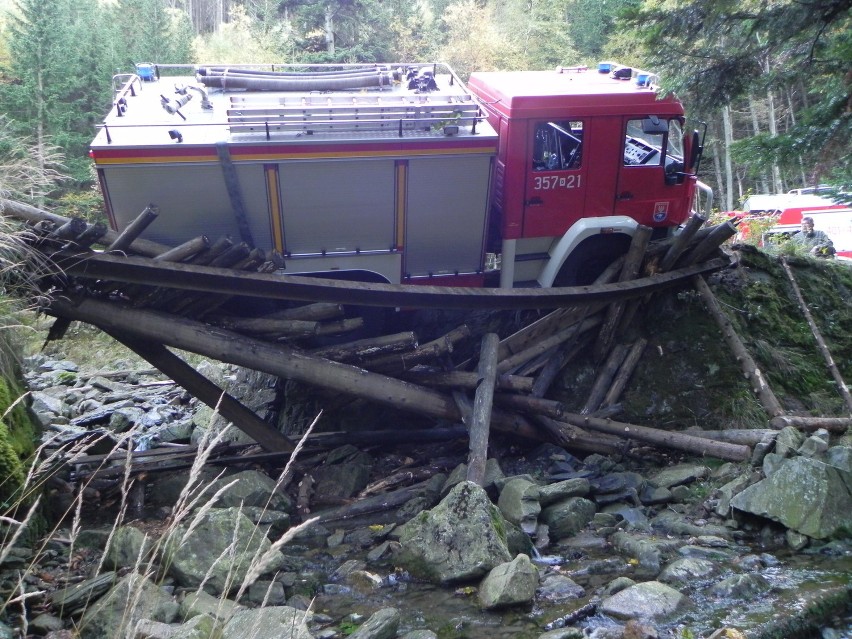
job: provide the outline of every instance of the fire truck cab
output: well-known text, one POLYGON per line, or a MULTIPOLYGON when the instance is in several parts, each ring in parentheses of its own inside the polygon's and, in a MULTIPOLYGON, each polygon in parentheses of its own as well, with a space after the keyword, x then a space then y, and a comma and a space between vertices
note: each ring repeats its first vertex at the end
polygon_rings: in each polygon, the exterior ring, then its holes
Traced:
POLYGON ((596 71, 581 67, 535 72, 473 73, 467 85, 479 99, 499 137, 491 200, 492 222, 500 230, 502 261, 501 286, 517 286, 526 281, 541 286, 588 284, 613 258, 625 252, 637 224, 651 226, 659 237, 687 220, 695 196, 696 178, 691 172, 697 161, 697 138, 683 134, 684 109, 674 97, 659 98, 653 74, 603 62, 596 71))

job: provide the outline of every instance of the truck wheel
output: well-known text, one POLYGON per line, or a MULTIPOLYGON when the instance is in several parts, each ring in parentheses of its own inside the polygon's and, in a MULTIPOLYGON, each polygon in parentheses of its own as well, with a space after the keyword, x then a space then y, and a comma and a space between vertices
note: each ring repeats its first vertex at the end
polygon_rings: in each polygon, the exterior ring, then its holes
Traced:
POLYGON ((567 258, 554 280, 553 287, 582 286, 590 284, 616 259, 627 252, 631 241, 629 236, 622 234, 592 236, 583 241, 567 258))

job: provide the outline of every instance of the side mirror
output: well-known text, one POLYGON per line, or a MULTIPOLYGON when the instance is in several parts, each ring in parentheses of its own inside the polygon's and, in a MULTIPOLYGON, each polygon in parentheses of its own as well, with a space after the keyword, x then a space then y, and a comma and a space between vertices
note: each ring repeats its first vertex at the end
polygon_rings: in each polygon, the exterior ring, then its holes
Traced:
POLYGON ((696 129, 693 133, 690 148, 690 155, 688 165, 688 169, 693 173, 697 172, 697 167, 704 149, 702 147, 699 133, 696 129))

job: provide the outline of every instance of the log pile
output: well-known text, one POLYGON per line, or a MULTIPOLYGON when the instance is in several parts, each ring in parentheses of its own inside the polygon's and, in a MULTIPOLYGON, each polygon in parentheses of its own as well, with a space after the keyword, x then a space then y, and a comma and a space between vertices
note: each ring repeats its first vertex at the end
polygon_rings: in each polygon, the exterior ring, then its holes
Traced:
MULTIPOLYGON (((495 430, 588 452, 627 454, 634 448, 648 445, 738 461, 750 458, 752 448, 745 444, 614 421, 620 396, 648 343, 642 336, 626 340, 631 320, 656 287, 630 288, 638 278, 664 282, 673 268, 682 282, 691 277, 707 301, 706 284, 699 273, 721 267, 728 261, 710 258, 735 229, 730 224, 701 229, 704 220, 695 215, 681 234, 668 241, 649 243, 650 229, 639 229, 625 258, 616 261, 588 290, 589 296, 570 291, 574 304, 557 307, 502 339, 494 333, 478 335, 465 323, 422 345, 414 332, 406 331, 318 346, 317 337, 350 334, 364 325, 360 317, 347 317, 343 304, 331 302, 295 303, 262 312, 252 312, 233 288, 216 289, 188 277, 176 288, 172 280, 148 280, 135 274, 112 279, 77 268, 37 275, 42 311, 57 318, 48 339, 60 338, 72 320, 92 324, 120 341, 252 437, 270 456, 291 453, 294 444, 171 352, 170 346, 349 396, 391 406, 459 426, 441 429, 451 438, 468 432, 470 443, 469 479, 482 483, 489 433, 495 430), (574 407, 546 398, 551 383, 581 350, 590 348, 600 365, 598 377, 586 401, 574 407), (454 361, 460 351, 479 354, 462 361, 454 361), (599 296, 599 290, 630 292, 599 296)), ((284 258, 223 238, 212 242, 203 236, 172 248, 137 239, 144 228, 156 220, 156 209, 146 209, 123 234, 16 205, 11 214, 27 220, 33 246, 41 256, 68 265, 95 259, 90 247, 100 243, 111 260, 122 256, 153 269, 176 263, 191 275, 193 266, 250 274, 278 272, 284 258)), ((783 412, 757 369, 744 362, 770 417, 780 417, 783 412)), ((729 339, 740 361, 748 360, 732 335, 729 339)), ((145 471, 160 461, 145 458, 145 471)), ((479 290, 472 297, 486 299, 479 290)))

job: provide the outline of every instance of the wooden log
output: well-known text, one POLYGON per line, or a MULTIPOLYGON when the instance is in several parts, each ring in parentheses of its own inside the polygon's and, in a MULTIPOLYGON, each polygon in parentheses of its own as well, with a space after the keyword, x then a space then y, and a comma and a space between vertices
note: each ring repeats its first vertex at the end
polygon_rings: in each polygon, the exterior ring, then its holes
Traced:
POLYGON ((60 250, 64 251, 88 249, 95 244, 99 243, 103 239, 107 233, 107 228, 105 224, 101 222, 96 223, 88 226, 76 237, 63 246, 60 250))
POLYGON ((351 318, 346 318, 339 320, 319 323, 314 334, 317 336, 325 336, 346 333, 361 329, 364 325, 364 319, 360 317, 355 317, 351 318))
POLYGON ((296 447, 282 434, 270 425, 262 420, 257 415, 160 344, 150 341, 145 341, 114 331, 107 331, 110 335, 169 376, 194 396, 212 408, 217 409, 222 416, 251 437, 266 451, 275 452, 290 452, 296 447))
POLYGON ((736 226, 728 220, 712 228, 712 231, 702 238, 700 242, 688 253, 684 257, 684 261, 686 265, 695 265, 705 260, 725 242, 736 234, 736 226))
POLYGON ((107 252, 124 252, 128 250, 132 244, 156 218, 159 214, 158 209, 153 205, 148 205, 115 239, 107 248, 107 252))
POLYGON ((208 319, 212 323, 226 329, 249 334, 285 336, 310 336, 315 335, 320 322, 303 320, 294 320, 255 318, 239 318, 230 316, 226 318, 208 319))
MULTIPOLYGON (((653 230, 649 226, 640 225, 636 228, 617 281, 628 281, 636 278, 638 274, 653 230)), ((600 362, 606 357, 612 347, 618 325, 623 313, 626 302, 622 300, 618 300, 611 303, 608 307, 595 344, 593 350, 593 354, 596 361, 600 362)))
MULTIPOLYGON (((429 387, 446 388, 459 388, 467 390, 475 390, 480 381, 479 373, 472 371, 432 371, 416 369, 402 372, 402 378, 417 384, 429 387)), ((507 374, 497 376, 496 385, 498 389, 515 392, 530 392, 533 388, 533 378, 507 374)))
MULTIPOLYGON (((48 221, 59 226, 65 223, 70 219, 17 201, 0 198, 0 214, 28 222, 37 223, 44 221, 48 221)), ((143 239, 136 238, 129 248, 133 253, 149 257, 154 257, 170 249, 169 246, 143 239)), ((114 242, 120 234, 109 229, 102 239, 107 242, 114 242)))
POLYGON ((109 332, 116 332, 190 351, 278 376, 426 414, 456 421, 460 419, 460 413, 452 400, 438 392, 352 366, 321 359, 281 346, 249 338, 221 329, 214 329, 188 319, 154 312, 128 308, 92 299, 84 299, 75 305, 66 300, 57 298, 50 301, 46 311, 56 316, 87 322, 109 332))
POLYGON ((751 458, 751 447, 737 444, 730 444, 696 437, 679 432, 673 432, 655 429, 647 427, 573 414, 564 415, 564 421, 593 431, 605 433, 625 438, 630 438, 651 444, 655 446, 685 451, 693 454, 709 456, 732 461, 744 461, 751 458))
POLYGON ((336 361, 350 362, 355 361, 359 362, 375 355, 383 355, 403 351, 409 351, 417 347, 417 337, 414 333, 409 331, 395 334, 363 339, 350 342, 321 348, 310 351, 312 355, 336 361))
POLYGON ((628 353, 628 347, 624 344, 617 344, 611 350, 606 362, 602 365, 590 392, 586 402, 580 412, 585 415, 591 414, 599 408, 608 390, 611 386, 614 377, 624 361, 628 353))
POLYGON ((708 310, 718 325, 741 367, 744 375, 750 381, 753 391, 770 417, 775 417, 783 414, 784 410, 771 389, 762 372, 750 354, 716 299, 703 277, 699 275, 693 277, 693 282, 708 310))
POLYGON ((605 455, 620 456, 626 453, 629 443, 614 437, 598 433, 591 434, 573 425, 553 419, 543 415, 537 415, 533 418, 552 438, 553 443, 570 450, 574 450, 605 455))
POLYGON ((716 430, 705 430, 698 428, 691 428, 684 432, 694 436, 724 442, 749 446, 755 446, 765 439, 769 435, 777 434, 777 430, 771 429, 738 429, 716 430))
POLYGON ((781 262, 792 287, 799 306, 810 328, 819 349, 834 380, 850 414, 852 417, 852 395, 842 376, 824 339, 814 320, 786 258, 782 257, 781 262))
POLYGON ((583 341, 579 343, 575 340, 570 340, 559 347, 556 353, 550 358, 536 378, 530 393, 533 397, 544 397, 553 382, 557 376, 573 358, 586 347, 587 341, 583 341))
MULTIPOLYGON (((342 305, 330 303, 315 303, 276 311, 253 317, 249 317, 229 315, 220 315, 210 318, 217 324, 237 330, 244 330, 252 331, 251 325, 257 322, 256 326, 264 326, 264 322, 269 322, 268 326, 272 325, 275 320, 300 320, 316 322, 343 317, 344 311, 342 305)), ((267 332, 262 329, 256 332, 267 332)))
POLYGON ((811 432, 822 429, 838 434, 842 434, 846 433, 848 429, 852 428, 852 418, 822 417, 817 417, 795 416, 783 415, 785 416, 777 416, 770 420, 769 424, 771 428, 779 430, 790 425, 804 431, 811 432))
POLYGON ((590 330, 600 323, 600 317, 595 316, 587 318, 581 322, 577 326, 573 325, 569 326, 521 351, 499 362, 498 367, 498 372, 502 374, 511 371, 516 367, 545 352, 550 348, 558 345, 575 336, 590 330))
POLYGON ((642 356, 647 345, 647 340, 643 338, 639 338, 633 343, 628 352, 601 404, 599 408, 607 408, 617 404, 625 387, 642 356))
POLYGON ((555 419, 561 420, 567 412, 563 403, 554 400, 514 394, 496 393, 494 397, 494 401, 498 406, 510 408, 526 414, 537 415, 542 415, 555 419))
POLYGON ((478 371, 481 381, 476 390, 470 428, 470 435, 467 480, 482 486, 484 482, 492 407, 497 370, 497 350, 499 343, 499 336, 494 333, 487 333, 483 338, 480 353, 478 371))
POLYGON ((670 270, 687 249, 698 231, 706 222, 706 218, 698 213, 694 213, 689 219, 680 232, 674 236, 673 241, 659 264, 659 269, 663 272, 670 270))
POLYGON ((364 364, 366 368, 379 372, 391 372, 404 371, 417 364, 430 359, 436 358, 453 351, 457 343, 470 336, 470 330, 468 326, 462 325, 442 336, 425 344, 418 345, 413 352, 398 354, 392 354, 384 357, 372 359, 364 364))
POLYGON ((84 220, 77 218, 72 218, 65 223, 54 229, 50 235, 51 239, 62 240, 73 240, 86 231, 87 225, 84 220))
POLYGON ((202 235, 187 241, 154 257, 154 261, 180 262, 191 258, 210 247, 210 242, 207 236, 202 235))
POLYGON ((211 267, 226 268, 230 268, 240 261, 247 257, 252 250, 246 242, 241 242, 232 245, 211 260, 207 265, 211 267))
POLYGON ((221 236, 216 241, 211 244, 207 250, 196 255, 190 262, 192 264, 196 266, 207 266, 215 259, 230 248, 234 243, 232 239, 228 236, 221 236))

